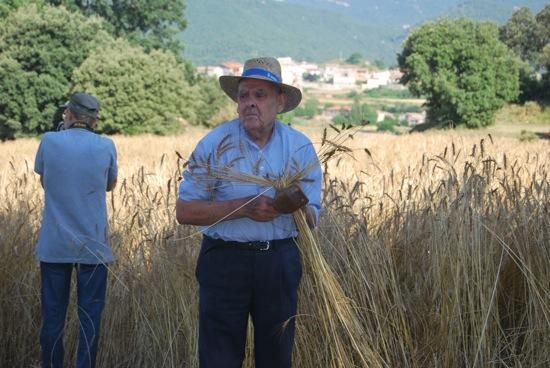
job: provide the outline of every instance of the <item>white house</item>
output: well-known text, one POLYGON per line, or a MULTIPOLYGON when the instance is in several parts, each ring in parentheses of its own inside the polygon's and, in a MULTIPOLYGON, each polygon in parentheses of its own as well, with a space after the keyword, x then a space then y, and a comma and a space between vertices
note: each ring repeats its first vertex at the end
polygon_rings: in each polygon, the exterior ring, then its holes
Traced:
POLYGON ((335 86, 342 87, 355 87, 357 79, 357 67, 349 65, 333 64, 326 64, 322 70, 321 78, 325 82, 331 83, 335 86))
POLYGON ((391 82, 391 74, 389 70, 382 70, 384 71, 380 71, 372 72, 367 80, 366 87, 366 89, 373 89, 390 84, 391 82))

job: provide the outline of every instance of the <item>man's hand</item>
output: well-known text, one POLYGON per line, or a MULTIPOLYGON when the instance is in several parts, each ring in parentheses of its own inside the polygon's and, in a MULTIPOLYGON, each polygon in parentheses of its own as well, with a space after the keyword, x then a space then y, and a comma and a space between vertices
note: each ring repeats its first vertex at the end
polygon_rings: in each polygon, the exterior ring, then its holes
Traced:
POLYGON ((267 196, 260 195, 249 203, 245 205, 243 209, 246 217, 248 217, 256 221, 264 222, 273 220, 273 219, 281 215, 278 211, 276 211, 273 205, 273 199, 267 196))
POLYGON ((275 197, 273 202, 273 206, 278 212, 286 214, 292 213, 308 204, 309 201, 299 186, 294 184, 278 192, 275 197))

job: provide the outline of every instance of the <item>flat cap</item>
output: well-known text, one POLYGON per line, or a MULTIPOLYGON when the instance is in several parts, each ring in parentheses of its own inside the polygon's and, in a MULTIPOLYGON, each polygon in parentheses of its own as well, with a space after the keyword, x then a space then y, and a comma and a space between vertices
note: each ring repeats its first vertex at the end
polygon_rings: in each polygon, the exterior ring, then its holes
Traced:
POLYGON ((100 106, 97 98, 89 94, 82 92, 78 92, 73 94, 68 102, 60 107, 64 108, 68 108, 72 111, 78 114, 88 116, 97 119, 99 119, 98 115, 100 106))

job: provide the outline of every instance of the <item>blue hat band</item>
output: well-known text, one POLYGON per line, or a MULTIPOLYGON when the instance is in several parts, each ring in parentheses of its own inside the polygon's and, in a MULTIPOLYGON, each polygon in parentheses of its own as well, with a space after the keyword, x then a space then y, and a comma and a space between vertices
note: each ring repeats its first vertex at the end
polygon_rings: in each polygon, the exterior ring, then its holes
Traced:
POLYGON ((276 75, 264 69, 258 68, 251 68, 244 71, 243 70, 242 77, 244 77, 259 76, 264 77, 274 82, 278 83, 282 83, 281 79, 276 75))

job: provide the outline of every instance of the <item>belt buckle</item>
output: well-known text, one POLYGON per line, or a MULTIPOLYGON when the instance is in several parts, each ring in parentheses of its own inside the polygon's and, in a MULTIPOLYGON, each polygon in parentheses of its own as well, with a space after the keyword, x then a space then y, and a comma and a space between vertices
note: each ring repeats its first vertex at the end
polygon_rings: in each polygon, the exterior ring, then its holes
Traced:
POLYGON ((268 240, 266 241, 265 242, 265 246, 263 246, 259 247, 259 250, 262 251, 266 251, 270 249, 271 242, 268 240))

